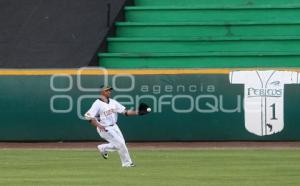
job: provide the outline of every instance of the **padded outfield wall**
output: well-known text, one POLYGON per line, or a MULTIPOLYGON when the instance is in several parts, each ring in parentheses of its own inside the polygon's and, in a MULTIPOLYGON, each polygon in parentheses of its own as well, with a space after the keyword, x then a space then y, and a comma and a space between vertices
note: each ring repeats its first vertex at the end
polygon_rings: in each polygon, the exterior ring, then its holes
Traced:
POLYGON ((45 70, 1 70, 0 87, 0 108, 1 112, 0 129, 0 141, 58 141, 99 140, 98 135, 93 127, 83 120, 83 115, 99 94, 99 85, 106 81, 114 87, 113 97, 121 102, 128 108, 133 108, 141 102, 145 102, 151 106, 153 112, 147 116, 131 117, 119 116, 119 125, 122 130, 127 141, 163 141, 234 140, 281 141, 300 140, 299 111, 300 99, 299 68, 264 71, 269 69, 191 69, 181 70, 177 69, 169 70, 117 70, 93 69, 81 68, 83 69, 45 70), (249 100, 243 100, 246 96, 249 100))

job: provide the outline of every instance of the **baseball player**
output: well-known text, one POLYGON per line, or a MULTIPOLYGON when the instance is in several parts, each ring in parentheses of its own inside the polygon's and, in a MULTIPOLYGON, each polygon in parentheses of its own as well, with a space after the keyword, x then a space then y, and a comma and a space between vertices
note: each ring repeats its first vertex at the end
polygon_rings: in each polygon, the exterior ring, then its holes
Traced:
POLYGON ((111 93, 113 89, 111 86, 105 86, 101 86, 101 91, 100 98, 94 101, 93 105, 91 107, 85 114, 85 119, 89 121, 93 126, 95 126, 100 137, 107 141, 109 143, 98 145, 97 147, 100 153, 104 159, 108 159, 108 151, 118 151, 121 161, 123 167, 133 167, 135 166, 131 158, 123 136, 117 124, 118 113, 124 114, 126 116, 143 115, 148 113, 151 109, 146 105, 140 106, 138 111, 130 110, 126 110, 124 106, 117 101, 111 98, 111 93))
POLYGON ((257 135, 261 136, 270 135, 282 131, 284 127, 284 85, 289 84, 296 84, 300 83, 299 79, 299 75, 297 72, 287 71, 282 71, 267 70, 263 71, 236 71, 230 72, 230 83, 235 84, 244 84, 244 102, 245 122, 245 126, 248 131, 257 135))

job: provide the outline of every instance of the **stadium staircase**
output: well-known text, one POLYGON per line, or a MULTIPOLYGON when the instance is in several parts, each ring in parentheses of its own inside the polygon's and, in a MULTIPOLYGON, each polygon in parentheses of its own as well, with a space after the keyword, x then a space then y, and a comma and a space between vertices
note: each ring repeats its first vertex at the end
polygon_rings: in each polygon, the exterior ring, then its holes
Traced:
POLYGON ((135 7, 125 7, 125 12, 126 22, 116 22, 116 37, 107 38, 108 52, 99 54, 99 65, 106 68, 229 68, 252 67, 300 67, 300 0, 254 0, 135 0, 135 7))

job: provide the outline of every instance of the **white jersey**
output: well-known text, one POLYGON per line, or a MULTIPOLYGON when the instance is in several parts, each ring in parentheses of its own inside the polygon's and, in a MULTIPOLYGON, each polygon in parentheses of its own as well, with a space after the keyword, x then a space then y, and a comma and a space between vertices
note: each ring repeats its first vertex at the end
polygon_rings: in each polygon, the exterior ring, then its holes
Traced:
POLYGON ((118 113, 122 113, 125 111, 125 107, 115 100, 113 99, 109 99, 109 103, 106 103, 102 101, 99 99, 98 99, 93 103, 92 107, 86 112, 92 117, 95 118, 104 126, 109 126, 113 125, 117 123, 118 115, 118 113))
POLYGON ((269 71, 238 71, 230 72, 230 83, 235 84, 244 84, 244 102, 245 124, 246 129, 250 132, 260 136, 269 135, 282 131, 284 127, 284 84, 294 84, 299 83, 299 76, 297 72, 267 70, 269 71))

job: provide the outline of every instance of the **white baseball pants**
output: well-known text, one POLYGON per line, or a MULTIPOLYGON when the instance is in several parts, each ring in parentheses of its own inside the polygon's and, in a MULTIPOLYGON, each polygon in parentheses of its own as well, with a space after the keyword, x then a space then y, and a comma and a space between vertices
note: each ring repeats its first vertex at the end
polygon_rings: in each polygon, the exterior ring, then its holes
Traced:
POLYGON ((100 136, 100 137, 109 142, 109 143, 99 145, 100 148, 105 151, 118 151, 119 155, 121 160, 122 166, 126 166, 131 164, 132 162, 123 136, 122 133, 119 128, 118 125, 114 124, 116 125, 106 127, 106 130, 108 131, 100 131, 98 127, 97 130, 97 131, 100 136))

